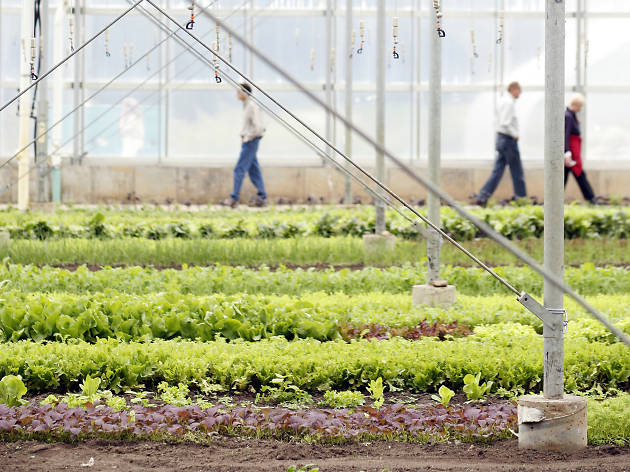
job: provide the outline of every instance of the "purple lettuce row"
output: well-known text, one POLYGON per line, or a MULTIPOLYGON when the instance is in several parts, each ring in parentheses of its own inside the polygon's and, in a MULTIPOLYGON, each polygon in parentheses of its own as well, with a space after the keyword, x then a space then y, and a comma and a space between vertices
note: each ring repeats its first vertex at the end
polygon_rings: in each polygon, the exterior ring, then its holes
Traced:
POLYGON ((20 435, 42 434, 80 436, 99 435, 124 435, 141 436, 170 435, 181 436, 188 433, 240 433, 258 435, 265 434, 272 437, 316 435, 325 438, 340 438, 349 439, 364 436, 395 438, 438 436, 443 437, 458 437, 471 440, 492 438, 507 434, 516 424, 516 407, 511 403, 503 403, 480 406, 470 405, 444 407, 440 405, 409 408, 401 404, 387 405, 378 410, 369 406, 352 409, 324 409, 292 410, 284 408, 261 408, 239 407, 230 409, 218 406, 203 410, 198 406, 179 407, 168 405, 157 407, 144 407, 135 405, 128 410, 116 411, 104 405, 88 405, 84 408, 68 408, 65 402, 55 406, 30 404, 18 407, 9 407, 0 404, 0 435, 20 435))

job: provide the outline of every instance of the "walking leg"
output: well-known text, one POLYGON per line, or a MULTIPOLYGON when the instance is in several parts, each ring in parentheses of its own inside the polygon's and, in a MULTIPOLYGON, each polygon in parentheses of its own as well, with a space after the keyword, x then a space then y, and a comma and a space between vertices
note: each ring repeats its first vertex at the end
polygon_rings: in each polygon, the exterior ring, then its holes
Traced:
POLYGON ((242 144, 241 152, 233 173, 234 182, 233 187, 233 191, 230 196, 230 197, 236 201, 240 200, 239 199, 243 178, 251 165, 252 157, 256 155, 250 152, 250 142, 242 144))
POLYGON ((512 179, 514 194, 516 198, 522 198, 527 196, 524 173, 520 157, 520 154, 517 142, 515 141, 509 143, 506 154, 507 154, 506 158, 509 166, 512 179))

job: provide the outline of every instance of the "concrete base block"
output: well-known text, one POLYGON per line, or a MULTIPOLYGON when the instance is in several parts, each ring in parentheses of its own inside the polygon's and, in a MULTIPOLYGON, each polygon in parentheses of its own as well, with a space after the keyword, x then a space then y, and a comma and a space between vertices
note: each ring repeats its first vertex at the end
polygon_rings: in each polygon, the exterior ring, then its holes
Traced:
POLYGON ((364 248, 368 251, 375 252, 388 251, 392 251, 395 246, 395 236, 391 235, 391 234, 387 232, 382 234, 371 234, 363 236, 363 240, 364 248))
POLYGON ((432 285, 426 284, 424 285, 415 285, 412 289, 412 303, 415 305, 422 305, 439 306, 445 308, 447 308, 456 302, 456 287, 453 285, 448 285, 444 287, 436 287, 432 285))
POLYGON ((573 451, 586 448, 587 444, 587 400, 582 397, 567 395, 560 399, 547 399, 538 395, 527 395, 519 398, 518 406, 519 448, 526 449, 567 451, 573 451))

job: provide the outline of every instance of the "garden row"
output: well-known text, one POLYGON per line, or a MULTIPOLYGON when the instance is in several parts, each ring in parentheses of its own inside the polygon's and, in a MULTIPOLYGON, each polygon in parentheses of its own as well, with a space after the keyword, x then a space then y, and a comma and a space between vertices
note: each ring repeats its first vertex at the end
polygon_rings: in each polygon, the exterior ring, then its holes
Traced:
MULTIPOLYGON (((40 240, 74 238, 98 238, 102 239, 139 238, 158 240, 171 238, 192 239, 222 238, 227 239, 250 237, 262 239, 289 238, 300 236, 358 236, 375 232, 374 210, 369 207, 355 209, 336 209, 291 213, 284 211, 242 212, 229 216, 224 214, 179 212, 168 216, 153 216, 149 213, 81 212, 65 211, 51 215, 35 214, 23 215, 13 212, 0 213, 0 230, 8 231, 12 239, 35 239, 40 240)), ((565 235, 566 239, 585 238, 630 238, 630 210, 621 208, 595 209, 568 207, 565 214, 565 235)), ((472 211, 476 216, 487 223, 505 237, 516 240, 542 237, 544 224, 544 216, 542 207, 517 207, 508 209, 490 210, 486 209, 472 211)), ((449 208, 442 210, 442 228, 457 240, 470 240, 484 235, 474 225, 449 208)), ((388 212, 387 230, 404 239, 416 239, 419 233, 402 217, 396 213, 388 212)))
MULTIPOLYGON (((458 303, 448 309, 412 306, 410 295, 377 294, 362 294, 349 297, 343 294, 327 295, 320 293, 303 294, 299 297, 252 295, 229 295, 219 294, 208 296, 183 295, 174 292, 143 295, 132 295, 113 291, 84 295, 52 293, 48 294, 5 291, 0 302, 0 341, 82 340, 95 343, 99 338, 115 338, 122 341, 146 341, 177 338, 192 340, 211 341, 216 339, 257 341, 280 335, 288 339, 310 338, 322 341, 341 339, 373 338, 385 339, 397 336, 413 339, 429 336, 449 339, 470 334, 470 329, 488 325, 498 325, 497 330, 504 329, 506 323, 516 323, 542 332, 541 322, 508 296, 480 298, 460 295, 458 303)), ((616 342, 615 338, 601 325, 592 319, 581 309, 570 302, 569 309, 571 317, 567 337, 600 342, 616 342)), ((620 296, 600 296, 590 302, 622 329, 630 334, 630 295, 620 296)))
MULTIPOLYGON (((257 342, 226 342, 222 340, 206 342, 172 341, 156 341, 145 343, 100 340, 94 344, 77 341, 65 343, 37 343, 26 341, 4 344, 0 354, 0 377, 20 374, 30 393, 57 391, 65 392, 76 390, 80 382, 89 375, 101 379, 102 386, 117 392, 142 385, 150 389, 164 381, 171 385, 182 383, 192 388, 210 382, 227 389, 259 391, 262 386, 274 386, 279 378, 293 386, 311 392, 331 390, 361 389, 380 377, 388 390, 402 389, 414 392, 434 392, 443 384, 456 391, 463 389, 465 375, 480 373, 480 382, 493 382, 492 394, 510 395, 542 389, 543 368, 542 355, 543 339, 530 327, 514 324, 476 329, 476 334, 444 342, 431 337, 414 341, 397 338, 381 341, 369 340, 320 342, 312 339, 288 341, 278 337, 257 342)), ((565 387, 567 391, 593 392, 600 388, 611 394, 617 389, 624 390, 630 386, 630 350, 621 343, 590 342, 582 338, 575 338, 565 346, 565 387)))
MULTIPOLYGON (((264 265, 276 266, 284 264, 301 266, 344 265, 361 265, 386 266, 416 263, 426 259, 426 243, 421 240, 398 240, 393 250, 377 252, 366 248, 360 237, 313 237, 263 240, 250 238, 228 239, 181 239, 173 238, 162 240, 132 239, 104 239, 16 240, 0 245, 0 259, 17 263, 44 265, 66 265, 87 264, 100 266, 107 265, 146 265, 171 267, 183 264, 206 265, 221 264, 255 266, 264 265)), ((626 239, 578 239, 565 241, 565 265, 577 265, 589 260, 597 265, 612 264, 630 264, 630 253, 626 239)), ((488 239, 478 239, 464 243, 466 247, 489 265, 523 265, 518 259, 506 251, 498 250, 496 243, 488 239)), ((474 263, 464 254, 452 245, 446 244, 442 248, 441 259, 444 264, 470 266, 474 263)), ((543 258, 543 238, 514 242, 523 250, 540 262, 543 258)))
MULTIPOLYGON (((0 280, 5 280, 5 289, 24 292, 66 292, 80 294, 113 290, 127 293, 144 294, 151 292, 171 292, 196 295, 217 294, 231 295, 244 293, 259 294, 290 295, 295 296, 310 292, 341 293, 348 295, 378 292, 410 295, 412 287, 426 282, 426 268, 424 264, 409 264, 398 267, 379 268, 369 267, 358 270, 328 268, 323 270, 280 267, 273 269, 263 266, 257 269, 229 266, 193 267, 159 270, 151 267, 105 268, 93 272, 83 265, 74 270, 29 265, 3 264, 0 268, 0 280)), ((565 280, 570 286, 583 295, 609 295, 630 293, 630 270, 615 266, 599 267, 589 263, 577 267, 566 267, 565 280)), ((456 286, 459 294, 478 295, 507 294, 503 286, 482 269, 444 266, 441 273, 443 278, 456 286)), ((496 272, 505 278, 520 291, 526 291, 533 294, 542 294, 543 278, 528 267, 495 267, 496 272)))

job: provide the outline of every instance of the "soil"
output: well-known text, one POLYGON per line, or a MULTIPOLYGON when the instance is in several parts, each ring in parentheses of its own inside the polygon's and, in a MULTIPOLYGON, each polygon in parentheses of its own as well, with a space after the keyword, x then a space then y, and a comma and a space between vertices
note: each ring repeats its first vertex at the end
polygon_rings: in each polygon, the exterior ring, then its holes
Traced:
POLYGON ((231 438, 219 438, 205 444, 140 441, 114 441, 92 440, 76 443, 46 443, 31 441, 0 443, 0 463, 12 472, 31 471, 43 472, 64 470, 91 471, 210 471, 217 472, 240 471, 286 471, 291 466, 300 467, 310 463, 322 472, 439 471, 601 471, 613 472, 630 471, 630 448, 607 446, 591 447, 577 453, 564 453, 520 451, 516 440, 495 442, 491 445, 461 444, 420 444, 393 442, 353 443, 342 445, 325 445, 231 438), (93 466, 86 466, 93 457, 93 466))

